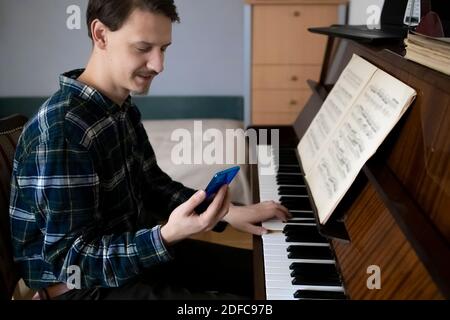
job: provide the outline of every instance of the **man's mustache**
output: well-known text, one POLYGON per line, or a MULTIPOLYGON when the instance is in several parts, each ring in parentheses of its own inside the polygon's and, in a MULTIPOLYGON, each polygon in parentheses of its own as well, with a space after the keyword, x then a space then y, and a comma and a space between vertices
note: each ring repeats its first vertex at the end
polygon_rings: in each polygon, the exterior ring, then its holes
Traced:
POLYGON ((155 71, 141 71, 143 72, 138 72, 137 75, 139 76, 148 77, 152 76, 154 77, 158 75, 159 74, 155 71))

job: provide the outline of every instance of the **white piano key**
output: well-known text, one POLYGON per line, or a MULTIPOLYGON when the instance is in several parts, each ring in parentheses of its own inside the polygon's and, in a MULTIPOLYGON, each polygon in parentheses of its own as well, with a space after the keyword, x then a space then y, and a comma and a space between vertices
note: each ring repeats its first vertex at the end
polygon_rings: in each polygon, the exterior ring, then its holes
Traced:
MULTIPOLYGON (((275 245, 271 244, 268 244, 264 245, 265 252, 266 252, 271 256, 277 255, 277 252, 281 254, 281 253, 287 255, 288 255, 287 246, 275 245)), ((302 245, 295 245, 297 246, 301 246, 305 244, 300 244, 302 245)), ((306 246, 310 247, 309 244, 306 244, 306 246)))
POLYGON ((307 223, 316 225, 316 221, 314 219, 310 218, 292 218, 284 222, 278 218, 273 218, 262 222, 267 224, 267 226, 270 226, 272 224, 276 225, 276 223, 290 224, 294 224, 307 223))
POLYGON ((266 278, 265 276, 266 281, 280 281, 285 282, 290 285, 293 279, 290 275, 290 272, 288 272, 284 274, 274 273, 266 274, 266 278))
POLYGON ((292 270, 289 269, 289 267, 269 267, 264 269, 264 273, 267 275, 268 274, 290 274, 292 270))
POLYGON ((265 261, 270 262, 275 262, 279 261, 280 262, 284 261, 293 262, 319 263, 334 263, 334 259, 310 259, 306 258, 298 259, 291 259, 287 257, 288 254, 285 249, 275 250, 268 249, 264 249, 263 254, 264 252, 264 257, 265 261))
POLYGON ((265 267, 269 268, 276 267, 285 267, 289 268, 289 266, 293 263, 297 262, 302 263, 306 263, 327 264, 335 264, 335 261, 330 259, 331 260, 327 260, 305 259, 282 259, 276 256, 267 256, 269 257, 264 257, 264 263, 265 267))
POLYGON ((272 295, 279 296, 287 296, 291 295, 293 297, 294 294, 296 290, 293 291, 292 288, 266 288, 266 292, 268 295, 269 291, 272 295))
POLYGON ((293 297, 295 296, 292 294, 278 294, 275 292, 274 294, 273 289, 272 291, 268 291, 266 292, 267 300, 300 300, 293 297))
POLYGON ((325 291, 344 292, 344 290, 342 286, 330 286, 308 285, 294 285, 291 283, 289 284, 282 280, 281 281, 277 280, 266 280, 266 289, 269 288, 289 289, 292 288, 292 292, 295 293, 295 291, 300 290, 306 290, 325 291))
POLYGON ((262 223, 262 226, 268 230, 277 231, 282 231, 286 225, 295 225, 312 226, 316 226, 316 223, 307 222, 297 223, 293 224, 288 222, 286 223, 279 220, 270 220, 262 223))
POLYGON ((324 247, 328 247, 331 246, 327 243, 322 243, 304 242, 288 242, 290 243, 282 242, 273 242, 269 241, 264 244, 264 246, 277 246, 286 248, 291 245, 302 246, 311 246, 324 247))
POLYGON ((263 245, 272 244, 285 245, 286 247, 290 245, 302 245, 321 246, 329 246, 329 244, 327 243, 304 242, 286 242, 286 238, 284 234, 281 232, 269 232, 268 234, 262 235, 263 245))

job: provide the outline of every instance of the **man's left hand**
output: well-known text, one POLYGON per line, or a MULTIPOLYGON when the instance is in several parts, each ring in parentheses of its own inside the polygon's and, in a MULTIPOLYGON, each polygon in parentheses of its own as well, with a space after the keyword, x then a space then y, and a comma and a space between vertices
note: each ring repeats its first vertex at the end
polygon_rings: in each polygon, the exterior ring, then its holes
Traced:
POLYGON ((291 218, 291 214, 289 213, 288 209, 280 204, 273 201, 267 201, 246 206, 239 206, 231 205, 227 214, 223 219, 237 230, 257 235, 261 235, 268 232, 266 229, 258 225, 259 223, 275 217, 283 221, 286 221, 291 218))

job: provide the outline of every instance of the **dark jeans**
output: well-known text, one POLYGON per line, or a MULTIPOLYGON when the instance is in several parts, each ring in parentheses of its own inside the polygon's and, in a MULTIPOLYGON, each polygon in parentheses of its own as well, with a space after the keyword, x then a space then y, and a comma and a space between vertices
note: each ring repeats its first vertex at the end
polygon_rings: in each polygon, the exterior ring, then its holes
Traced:
POLYGON ((252 251, 224 246, 195 240, 185 240, 172 247, 172 253, 175 258, 172 262, 159 265, 148 269, 141 275, 121 287, 115 288, 93 288, 77 290, 72 290, 56 298, 58 300, 123 300, 188 299, 249 299, 253 298, 252 251))

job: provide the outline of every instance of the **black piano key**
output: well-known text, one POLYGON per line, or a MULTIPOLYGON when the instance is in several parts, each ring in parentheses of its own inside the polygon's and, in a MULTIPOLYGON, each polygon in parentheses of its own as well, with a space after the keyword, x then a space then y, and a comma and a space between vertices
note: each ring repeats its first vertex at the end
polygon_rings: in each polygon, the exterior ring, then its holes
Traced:
POLYGON ((300 278, 317 279, 326 279, 331 281, 332 280, 336 280, 340 282, 340 278, 337 272, 337 270, 333 270, 330 272, 324 272, 320 273, 315 270, 305 271, 307 270, 298 271, 300 270, 295 270, 290 273, 291 278, 300 278))
POLYGON ((278 188, 278 194, 283 195, 303 195, 307 196, 308 195, 306 187, 302 186, 296 187, 281 186, 279 187, 278 188))
POLYGON ((311 211, 312 211, 312 208, 308 197, 293 197, 289 199, 285 197, 280 197, 280 198, 279 202, 283 205, 290 210, 311 211))
POLYGON ((295 232, 305 234, 316 234, 320 235, 320 233, 319 233, 316 225, 287 225, 283 228, 283 231, 284 233, 289 232, 295 232))
POLYGON ((286 159, 285 158, 281 159, 278 158, 274 158, 274 162, 277 164, 282 163, 284 165, 298 165, 298 163, 297 159, 292 158, 286 159))
POLYGON ((278 172, 276 175, 277 179, 282 179, 287 177, 288 178, 295 177, 293 178, 297 177, 301 179, 302 179, 302 177, 301 173, 295 172, 297 173, 290 173, 278 172))
POLYGON ((295 225, 291 224, 292 225, 287 225, 283 228, 283 232, 286 236, 286 241, 290 240, 289 242, 297 241, 298 242, 311 242, 324 243, 328 243, 327 239, 322 236, 318 231, 316 226, 295 225))
POLYGON ((291 277, 299 280, 306 279, 310 281, 319 281, 322 279, 334 284, 341 285, 341 281, 339 276, 336 270, 334 270, 333 273, 320 273, 309 272, 309 273, 304 271, 303 273, 295 271, 291 271, 291 277))
POLYGON ((290 159, 298 161, 298 159, 295 151, 291 150, 277 150, 275 149, 272 154, 273 154, 275 158, 286 159, 290 159))
MULTIPOLYGON (((301 212, 289 211, 293 218, 314 218, 313 212, 311 211, 305 211, 301 212)), ((293 209, 288 208, 288 209, 293 210, 293 209)))
POLYGON ((300 196, 301 197, 295 196, 293 196, 285 195, 280 197, 280 201, 284 201, 293 203, 296 202, 310 204, 309 197, 308 195, 300 196))
POLYGON ((287 156, 292 155, 296 156, 296 152, 298 152, 293 148, 272 148, 274 156, 275 155, 283 155, 287 156))
POLYGON ((337 277, 337 270, 335 265, 333 264, 306 263, 298 262, 293 262, 289 267, 290 271, 292 269, 291 276, 294 276, 298 274, 303 274, 320 276, 323 275, 327 276, 336 275, 337 277))
POLYGON ((278 184, 288 184, 301 185, 305 185, 305 182, 302 176, 298 175, 294 175, 280 174, 281 175, 277 175, 276 178, 278 184))
POLYGON ((287 247, 288 256, 289 258, 308 259, 334 259, 331 251, 328 247, 318 246, 307 246, 291 245, 287 247))
POLYGON ((298 159, 295 153, 291 152, 285 152, 277 150, 276 151, 272 153, 273 157, 283 163, 287 161, 289 161, 296 162, 298 165, 298 159))
POLYGON ((282 153, 295 154, 295 153, 297 149, 292 147, 282 147, 278 148, 274 148, 272 149, 278 151, 278 153, 282 153))
POLYGON ((277 170, 278 173, 301 173, 300 167, 288 166, 286 166, 280 165, 277 170))
POLYGON ((295 205, 299 207, 300 208, 304 208, 304 210, 308 210, 311 209, 311 205, 308 197, 303 196, 299 197, 293 197, 281 196, 279 200, 280 203, 293 206, 295 205))
POLYGON ((294 203, 305 203, 310 204, 309 198, 307 195, 298 197, 299 196, 292 196, 286 195, 280 197, 280 201, 284 201, 294 203))
POLYGON ((278 164, 280 168, 296 168, 300 169, 301 168, 299 164, 289 164, 282 163, 278 164))
POLYGON ((309 200, 308 196, 297 196, 287 195, 283 195, 281 196, 279 201, 282 202, 294 204, 297 203, 300 205, 301 205, 304 203, 310 203, 309 200))
POLYGON ((328 243, 327 239, 323 237, 318 233, 315 234, 311 233, 303 233, 288 231, 289 232, 285 232, 286 238, 286 242, 297 242, 318 243, 328 243))
POLYGON ((299 206, 298 204, 284 203, 280 203, 284 206, 290 211, 294 211, 295 212, 299 211, 304 212, 311 212, 312 214, 312 208, 309 206, 299 206))
POLYGON ((282 205, 289 206, 290 209, 295 210, 297 207, 297 210, 307 210, 312 211, 309 201, 310 200, 306 201, 301 197, 291 197, 293 198, 288 200, 286 199, 282 199, 281 200, 282 196, 279 201, 282 205))
POLYGON ((295 298, 302 299, 326 299, 341 300, 346 299, 346 297, 344 293, 340 292, 326 291, 304 290, 297 290, 294 295, 295 298))
POLYGON ((312 285, 323 286, 341 286, 341 282, 339 278, 316 277, 310 277, 303 275, 298 275, 300 276, 296 276, 292 281, 292 284, 297 285, 309 285, 314 286, 312 285))
POLYGON ((303 218, 314 219, 314 213, 313 215, 312 211, 301 211, 299 212, 295 211, 291 211, 289 210, 290 215, 291 213, 292 218, 303 218))
POLYGON ((297 164, 292 163, 292 164, 283 163, 279 163, 275 165, 278 165, 276 166, 289 167, 293 167, 300 168, 301 171, 301 167, 297 164))
POLYGON ((299 168, 287 167, 282 167, 284 168, 280 168, 276 169, 276 175, 281 178, 285 178, 285 176, 290 177, 303 177, 299 168))
POLYGON ((277 179, 288 179, 293 178, 297 179, 302 183, 300 184, 304 184, 304 177, 302 175, 294 174, 281 173, 281 174, 276 173, 276 175, 275 175, 277 179))
POLYGON ((289 219, 288 218, 287 223, 292 224, 298 224, 311 223, 315 223, 315 221, 313 220, 297 220, 289 219))
POLYGON ((307 205, 310 203, 302 203, 302 201, 301 200, 297 201, 280 201, 282 200, 278 201, 287 208, 291 210, 303 211, 307 211, 312 212, 312 209, 310 205, 307 205))

